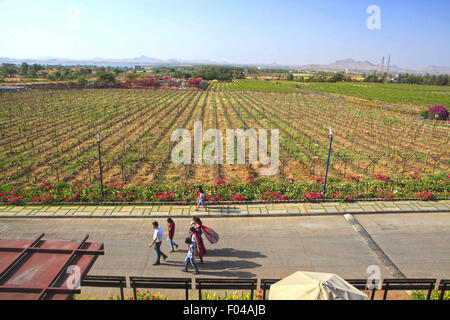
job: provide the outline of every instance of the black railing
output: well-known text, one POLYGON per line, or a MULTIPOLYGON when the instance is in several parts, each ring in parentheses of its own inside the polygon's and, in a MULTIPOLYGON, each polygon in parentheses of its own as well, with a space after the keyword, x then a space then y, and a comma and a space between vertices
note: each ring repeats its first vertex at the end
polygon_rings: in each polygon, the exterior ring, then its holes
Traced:
MULTIPOLYGON (((160 289, 181 289, 185 291, 185 299, 189 300, 189 289, 192 289, 192 283, 198 292, 198 299, 202 300, 202 291, 207 290, 246 290, 250 291, 250 299, 254 298, 254 291, 258 289, 257 283, 259 279, 253 278, 246 279, 240 278, 236 279, 216 278, 171 278, 149 277, 130 277, 130 287, 133 291, 134 298, 137 299, 137 288, 160 289)), ((383 291, 383 300, 387 299, 389 291, 410 290, 420 290, 427 291, 426 299, 430 300, 432 292, 435 288, 439 291, 439 295, 438 299, 443 300, 445 296, 446 291, 450 291, 450 279, 442 279, 436 287, 437 279, 384 279, 379 289, 376 287, 371 288, 367 286, 367 279, 347 279, 346 281, 359 290, 367 291, 371 291, 370 299, 374 300, 376 291, 383 291)), ((82 286, 111 288, 114 287, 120 288, 121 295, 121 299, 124 299, 123 289, 127 287, 126 277, 108 276, 86 276, 81 283, 82 286)), ((281 279, 261 279, 259 289, 262 289, 262 299, 265 300, 271 285, 279 281, 281 279)))
POLYGON ((187 301, 189 298, 189 290, 192 286, 192 278, 166 278, 144 277, 130 277, 130 284, 133 291, 134 299, 138 299, 137 298, 136 288, 144 288, 149 289, 147 288, 168 289, 185 289, 185 295, 187 301))
POLYGON ((265 300, 266 298, 266 294, 267 290, 269 290, 271 285, 281 280, 282 279, 261 279, 260 286, 260 290, 261 288, 263 292, 262 295, 262 299, 265 300))
POLYGON ((126 277, 122 276, 102 276, 92 275, 88 275, 81 281, 81 286, 90 287, 116 288, 120 288, 120 295, 122 300, 124 300, 124 291, 123 289, 127 287, 126 281, 126 277))
POLYGON ((370 300, 374 300, 375 296, 375 293, 377 289, 377 286, 373 284, 369 287, 366 279, 346 279, 346 281, 357 289, 367 291, 365 290, 371 291, 370 300))
POLYGON ((450 290, 450 279, 442 279, 439 284, 438 287, 439 292, 440 290, 439 300, 443 300, 446 292, 450 290))
POLYGON ((250 290, 250 299, 253 300, 253 294, 257 287, 257 279, 225 279, 221 278, 217 279, 209 279, 195 279, 196 286, 195 287, 198 291, 199 296, 199 300, 202 300, 202 289, 227 290, 250 290))
POLYGON ((436 283, 436 279, 384 279, 381 290, 384 290, 383 300, 386 300, 387 298, 388 291, 409 290, 428 290, 427 296, 426 300, 429 300, 436 283))

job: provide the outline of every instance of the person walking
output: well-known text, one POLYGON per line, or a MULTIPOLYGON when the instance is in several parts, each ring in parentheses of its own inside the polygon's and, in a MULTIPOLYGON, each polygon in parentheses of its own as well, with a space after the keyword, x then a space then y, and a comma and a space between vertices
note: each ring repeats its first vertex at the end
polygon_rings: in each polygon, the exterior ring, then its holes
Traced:
POLYGON ((207 254, 207 251, 204 245, 204 244, 202 236, 202 222, 200 218, 196 216, 194 216, 192 222, 192 227, 195 231, 193 237, 196 242, 198 255, 200 260, 200 263, 204 263, 203 258, 203 256, 207 254))
POLYGON ((150 247, 154 246, 154 249, 156 253, 156 262, 152 265, 157 266, 155 265, 160 265, 160 261, 161 255, 165 261, 167 259, 167 255, 166 255, 160 250, 163 238, 163 232, 157 221, 154 221, 152 224, 154 231, 153 237, 153 241, 149 244, 149 248, 150 247))
POLYGON ((174 235, 175 231, 175 222, 170 218, 167 219, 168 227, 168 237, 167 239, 170 245, 171 249, 170 253, 175 252, 175 246, 178 250, 178 244, 176 244, 173 240, 174 235))
POLYGON ((208 211, 207 207, 205 203, 205 194, 201 186, 198 187, 197 200, 197 205, 196 209, 198 212, 200 205, 204 207, 206 213, 208 211))
POLYGON ((189 237, 185 239, 185 243, 187 244, 187 255, 185 259, 185 265, 183 271, 188 273, 188 269, 190 263, 191 264, 194 270, 194 274, 198 274, 200 273, 194 259, 194 254, 196 250, 196 245, 195 241, 191 241, 193 240, 189 237))

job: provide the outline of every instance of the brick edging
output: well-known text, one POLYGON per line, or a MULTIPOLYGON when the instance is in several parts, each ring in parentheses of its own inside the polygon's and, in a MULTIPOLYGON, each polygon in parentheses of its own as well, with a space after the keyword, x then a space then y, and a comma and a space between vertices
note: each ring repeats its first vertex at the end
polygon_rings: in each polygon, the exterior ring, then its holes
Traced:
MULTIPOLYGON (((418 210, 414 211, 408 210, 400 210, 396 211, 391 210, 383 211, 360 211, 338 212, 327 212, 319 213, 315 212, 309 213, 281 213, 269 214, 271 213, 263 214, 236 214, 226 215, 222 214, 204 215, 200 215, 201 218, 242 218, 247 217, 254 218, 258 217, 262 218, 267 217, 292 217, 325 216, 344 216, 345 214, 364 215, 396 214, 439 213, 445 213, 450 212, 450 210, 439 209, 437 210, 418 210)), ((164 218, 189 218, 189 215, 170 215, 167 214, 163 215, 148 215, 144 216, 132 215, 124 215, 106 216, 100 215, 96 216, 90 215, 75 215, 65 216, 43 215, 42 216, 36 215, 28 216, 0 215, 0 219, 8 218, 13 219, 17 218, 22 219, 37 219, 41 218, 46 219, 69 219, 73 218, 77 219, 81 218, 88 219, 133 219, 164 218)))
MULTIPOLYGON (((234 205, 277 204, 294 203, 292 204, 313 203, 346 203, 369 202, 393 202, 406 201, 429 202, 433 202, 450 200, 450 196, 445 198, 436 198, 431 200, 423 201, 418 198, 399 198, 395 199, 377 198, 373 198, 359 199, 351 201, 345 201, 333 199, 313 199, 309 201, 301 199, 286 200, 270 201, 272 202, 264 201, 225 201, 207 202, 207 206, 234 205)), ((0 206, 189 206, 196 205, 196 202, 57 202, 53 203, 25 202, 26 203, 18 204, 0 203, 0 206)))

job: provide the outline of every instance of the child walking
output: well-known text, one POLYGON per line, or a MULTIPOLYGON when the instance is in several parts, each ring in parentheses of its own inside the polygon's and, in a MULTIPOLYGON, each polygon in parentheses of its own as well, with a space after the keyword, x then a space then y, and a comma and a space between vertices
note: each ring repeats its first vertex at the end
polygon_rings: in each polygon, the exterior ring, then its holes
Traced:
POLYGON ((191 264, 194 270, 194 274, 199 274, 199 271, 196 264, 194 260, 194 253, 196 250, 196 245, 195 241, 192 241, 189 237, 185 239, 185 243, 187 244, 187 248, 188 250, 187 255, 185 261, 185 266, 183 270, 184 272, 188 272, 188 268, 189 264, 191 264))
POLYGON ((173 240, 175 229, 175 222, 170 218, 167 219, 168 227, 168 236, 167 240, 169 243, 171 248, 170 253, 175 252, 175 246, 178 250, 178 246, 173 240))
POLYGON ((198 187, 197 202, 197 206, 196 210, 198 211, 199 210, 199 206, 202 205, 204 208, 206 213, 208 210, 205 203, 205 194, 201 186, 198 187))

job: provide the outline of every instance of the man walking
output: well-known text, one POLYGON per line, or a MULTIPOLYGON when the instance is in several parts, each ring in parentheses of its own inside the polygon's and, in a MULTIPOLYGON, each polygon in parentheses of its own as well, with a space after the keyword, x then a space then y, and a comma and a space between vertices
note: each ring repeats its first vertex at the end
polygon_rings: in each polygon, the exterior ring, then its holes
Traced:
POLYGON ((160 260, 161 254, 164 260, 168 259, 167 258, 167 254, 166 256, 160 249, 162 243, 163 237, 163 232, 157 221, 154 221, 152 224, 154 229, 153 240, 149 245, 151 248, 154 244, 154 249, 156 253, 157 259, 156 257, 156 262, 152 265, 155 265, 153 266, 160 265, 160 260))

